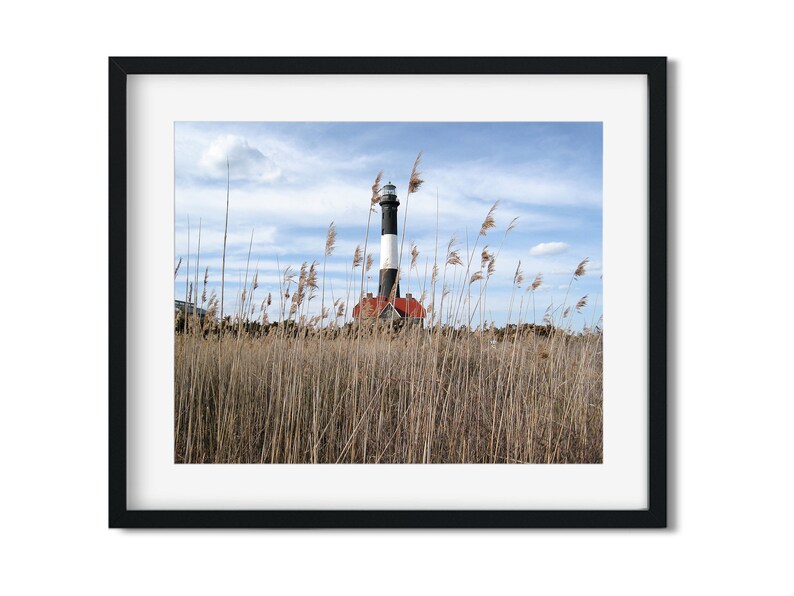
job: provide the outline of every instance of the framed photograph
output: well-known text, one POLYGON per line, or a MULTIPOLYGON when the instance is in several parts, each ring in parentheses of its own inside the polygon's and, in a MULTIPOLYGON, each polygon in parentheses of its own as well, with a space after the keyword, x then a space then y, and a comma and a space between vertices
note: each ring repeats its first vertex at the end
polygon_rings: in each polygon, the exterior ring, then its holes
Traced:
POLYGON ((109 526, 114 527, 666 528, 666 58, 109 58, 110 361, 109 366, 109 526))

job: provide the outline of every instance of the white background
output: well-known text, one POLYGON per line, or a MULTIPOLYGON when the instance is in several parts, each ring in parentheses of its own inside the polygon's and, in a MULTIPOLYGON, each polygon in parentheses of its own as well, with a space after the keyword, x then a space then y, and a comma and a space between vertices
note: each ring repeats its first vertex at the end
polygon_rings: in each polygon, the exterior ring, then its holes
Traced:
POLYGON ((139 2, 133 3, 16 3, 4 9, 2 33, 1 245, 3 258, 2 450, 4 469, 2 497, 3 591, 16 594, 69 593, 93 594, 392 593, 718 594, 781 593, 791 589, 791 422, 794 415, 789 377, 792 357, 787 304, 791 294, 792 117, 790 20, 777 3, 608 2, 524 3, 490 2, 469 8, 433 7, 428 2, 279 4, 230 2, 139 2), (106 146, 106 55, 386 54, 426 55, 666 55, 670 57, 671 341, 671 528, 665 531, 597 531, 421 532, 111 531, 106 528, 106 146))

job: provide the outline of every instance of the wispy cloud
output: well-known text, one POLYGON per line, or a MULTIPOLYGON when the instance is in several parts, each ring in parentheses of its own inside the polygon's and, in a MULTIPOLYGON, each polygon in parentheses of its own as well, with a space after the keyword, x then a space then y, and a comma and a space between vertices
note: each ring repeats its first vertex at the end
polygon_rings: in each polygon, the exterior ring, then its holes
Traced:
POLYGON ((522 205, 601 207, 601 189, 589 180, 584 179, 581 173, 530 164, 512 164, 507 167, 489 159, 451 165, 445 164, 438 172, 428 167, 425 173, 429 178, 433 177, 440 186, 456 196, 486 199, 495 197, 522 205))
POLYGON ((560 254, 566 252, 570 246, 564 242, 548 242, 546 243, 540 243, 534 246, 530 249, 529 254, 533 256, 543 256, 560 254))
POLYGON ((225 179, 227 175, 227 159, 229 167, 229 175, 232 180, 250 182, 269 182, 278 179, 281 174, 281 170, 272 159, 263 154, 258 148, 252 147, 246 139, 236 135, 229 134, 216 137, 203 152, 197 164, 197 172, 210 179, 225 179))

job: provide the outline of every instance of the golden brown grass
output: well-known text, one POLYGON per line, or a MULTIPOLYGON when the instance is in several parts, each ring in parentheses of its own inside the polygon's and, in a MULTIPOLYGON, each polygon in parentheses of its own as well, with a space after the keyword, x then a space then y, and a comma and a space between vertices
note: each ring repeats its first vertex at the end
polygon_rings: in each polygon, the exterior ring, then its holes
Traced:
POLYGON ((335 332, 296 334, 283 326, 265 335, 226 335, 177 334, 176 341, 175 461, 199 463, 597 463, 602 461, 602 346, 601 334, 539 336, 525 328, 516 333, 433 332, 415 327, 396 331, 381 327, 363 328, 357 358, 355 346, 357 329, 356 324, 335 332))

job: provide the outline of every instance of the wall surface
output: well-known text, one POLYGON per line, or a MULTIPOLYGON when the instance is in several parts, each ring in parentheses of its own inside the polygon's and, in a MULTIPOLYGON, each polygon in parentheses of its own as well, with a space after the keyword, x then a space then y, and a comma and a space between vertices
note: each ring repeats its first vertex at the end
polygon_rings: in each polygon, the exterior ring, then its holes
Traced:
POLYGON ((2 178, 3 329, 2 448, 5 475, 2 494, 3 592, 11 594, 78 593, 86 594, 509 593, 602 594, 781 593, 790 589, 791 489, 791 344, 788 327, 791 294, 792 107, 790 22, 778 3, 604 2, 527 3, 495 1, 454 10, 414 1, 306 3, 192 2, 169 3, 140 0, 134 3, 16 3, 5 9, 2 30, 2 178), (106 528, 106 323, 107 55, 345 55, 667 55, 670 59, 671 471, 672 527, 666 531, 407 532, 111 531, 106 528))

